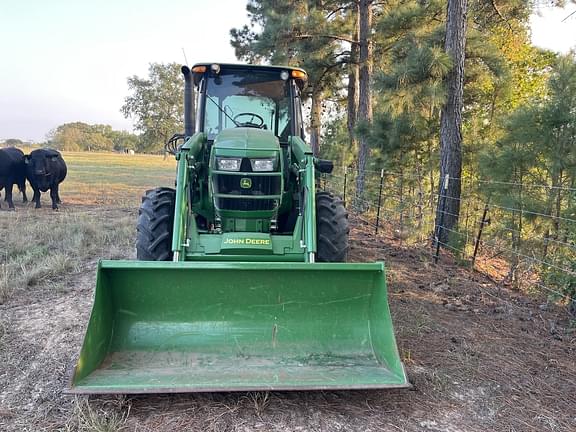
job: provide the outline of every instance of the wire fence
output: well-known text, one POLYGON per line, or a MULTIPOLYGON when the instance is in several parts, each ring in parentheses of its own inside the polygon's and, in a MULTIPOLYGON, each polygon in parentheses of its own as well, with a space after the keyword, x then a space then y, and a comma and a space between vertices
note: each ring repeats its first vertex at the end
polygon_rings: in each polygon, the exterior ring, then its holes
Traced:
POLYGON ((497 283, 516 289, 544 293, 553 301, 565 302, 576 314, 576 188, 541 184, 531 184, 495 181, 473 178, 448 178, 440 190, 438 186, 439 180, 437 173, 408 173, 384 171, 365 171, 364 191, 361 195, 356 192, 358 177, 353 170, 344 168, 319 178, 319 187, 342 197, 354 220, 373 229, 375 233, 401 244, 417 244, 428 247, 435 262, 443 255, 449 255, 462 265, 468 266, 488 276, 497 283), (442 193, 450 186, 450 182, 458 182, 462 192, 458 200, 459 215, 455 214, 450 200, 455 200, 442 193), (458 216, 458 224, 453 227, 446 226, 443 219, 458 216))

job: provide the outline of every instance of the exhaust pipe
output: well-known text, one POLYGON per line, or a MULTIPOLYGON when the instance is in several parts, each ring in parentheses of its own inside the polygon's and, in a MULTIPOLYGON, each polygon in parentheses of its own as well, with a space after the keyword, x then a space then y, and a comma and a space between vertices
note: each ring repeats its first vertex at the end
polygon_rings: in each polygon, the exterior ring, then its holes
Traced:
POLYGON ((185 65, 181 67, 181 71, 184 76, 185 83, 184 94, 184 123, 185 131, 184 133, 186 137, 191 137, 194 133, 194 122, 193 118, 194 114, 193 109, 193 89, 192 76, 191 71, 189 67, 185 65))

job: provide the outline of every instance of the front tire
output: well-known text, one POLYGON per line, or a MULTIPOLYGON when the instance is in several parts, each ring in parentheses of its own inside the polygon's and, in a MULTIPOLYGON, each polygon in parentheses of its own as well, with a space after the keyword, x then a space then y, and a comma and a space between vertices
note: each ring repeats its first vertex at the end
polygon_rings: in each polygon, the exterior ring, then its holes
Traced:
POLYGON ((171 261, 173 256, 171 248, 172 242, 173 223, 175 199, 175 190, 170 188, 157 188, 146 192, 142 199, 137 224, 137 238, 136 245, 137 259, 145 261, 171 261))
POLYGON ((348 215, 343 202, 341 199, 328 192, 316 192, 317 253, 316 260, 319 262, 345 262, 347 257, 348 249, 348 236, 349 232, 348 215))

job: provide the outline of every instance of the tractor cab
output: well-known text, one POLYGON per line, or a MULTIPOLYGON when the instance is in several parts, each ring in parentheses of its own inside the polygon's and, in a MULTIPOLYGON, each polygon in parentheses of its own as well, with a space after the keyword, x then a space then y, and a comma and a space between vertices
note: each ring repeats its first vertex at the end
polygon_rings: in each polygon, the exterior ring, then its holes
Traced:
MULTIPOLYGON (((199 64, 192 67, 193 81, 197 89, 197 105, 195 131, 203 133, 207 141, 209 174, 208 195, 213 197, 213 225, 217 232, 249 232, 264 233, 293 230, 293 225, 287 227, 285 213, 292 208, 292 192, 289 187, 290 179, 291 152, 289 148, 290 137, 303 137, 303 128, 300 93, 306 82, 306 73, 300 69, 277 67, 242 65, 199 64)), ((294 216, 289 221, 296 221, 294 216)))
POLYGON ((227 129, 238 128, 250 128, 268 131, 277 138, 280 144, 287 145, 290 136, 299 136, 304 140, 300 93, 307 81, 307 74, 302 70, 297 68, 249 65, 205 64, 198 64, 192 67, 193 81, 198 91, 198 98, 195 131, 206 133, 208 141, 213 141, 219 133, 227 129))

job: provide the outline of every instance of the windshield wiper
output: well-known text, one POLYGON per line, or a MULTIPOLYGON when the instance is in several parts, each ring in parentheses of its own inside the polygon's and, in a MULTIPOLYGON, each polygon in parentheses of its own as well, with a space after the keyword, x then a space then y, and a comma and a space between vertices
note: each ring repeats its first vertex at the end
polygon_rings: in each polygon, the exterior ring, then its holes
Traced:
POLYGON ((240 124, 233 119, 225 110, 221 108, 219 104, 215 101, 206 93, 206 97, 217 107, 219 111, 223 113, 226 117, 232 121, 236 127, 240 127, 240 124))

